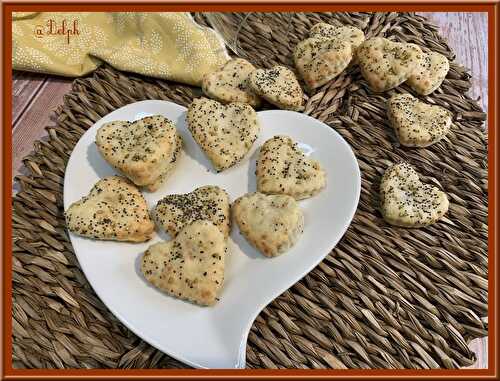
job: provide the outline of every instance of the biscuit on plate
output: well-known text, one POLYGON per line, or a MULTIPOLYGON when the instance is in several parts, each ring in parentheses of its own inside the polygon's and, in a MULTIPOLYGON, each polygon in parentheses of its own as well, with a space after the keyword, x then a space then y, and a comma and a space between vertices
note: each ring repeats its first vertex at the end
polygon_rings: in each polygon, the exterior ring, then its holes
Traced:
POLYGON ((291 248, 297 241, 303 231, 304 225, 304 216, 296 200, 292 197, 285 195, 267 195, 260 193, 251 193, 238 198, 234 203, 232 207, 232 212, 241 232, 249 242, 267 257, 274 257, 279 255, 291 248))
POLYGON ((68 230, 85 237, 104 240, 110 240, 140 242, 149 240, 154 232, 154 224, 150 217, 145 199, 136 187, 128 179, 118 176, 110 176, 100 180, 94 185, 89 194, 78 201, 71 204, 65 213, 66 223, 68 230))
POLYGON ((419 178, 418 174, 410 164, 404 162, 393 165, 387 169, 382 179, 380 188, 382 213, 385 220, 389 223, 397 226, 413 228, 426 226, 432 224, 442 217, 447 211, 449 206, 449 202, 445 193, 438 188, 432 185, 422 183, 419 178))
POLYGON ((374 92, 382 92, 398 86, 416 73, 420 65, 424 55, 420 47, 414 44, 394 42, 385 38, 379 37, 375 37, 365 41, 357 48, 357 59, 363 76, 374 92))
POLYGON ((121 172, 135 184, 139 186, 154 189, 158 187, 160 179, 164 180, 171 171, 179 155, 182 144, 182 140, 176 131, 174 123, 160 114, 143 118, 133 122, 117 121, 106 123, 98 129, 96 136, 96 144, 100 153, 106 161, 121 172))
POLYGON ((452 117, 449 111, 437 105, 430 105, 421 101, 409 94, 396 94, 391 97, 388 102, 388 118, 395 131, 397 137, 402 145, 413 147, 425 147, 435 143, 443 138, 449 132, 452 122, 452 117))
POLYGON ((208 220, 216 225, 226 238, 229 234, 230 230, 230 207, 229 198, 227 192, 218 186, 207 185, 207 186, 200 187, 189 193, 185 194, 174 194, 168 195, 159 200, 153 212, 154 217, 161 227, 167 231, 174 238, 183 227, 197 220, 208 220))
POLYGON ((145 190, 146 189, 151 192, 158 190, 165 180, 169 178, 176 166, 182 153, 183 142, 181 136, 177 133, 175 147, 171 156, 169 164, 166 167, 165 171, 156 181, 151 184, 145 186, 145 190))
POLYGON ((259 122, 255 111, 250 105, 242 103, 230 103, 225 105, 213 100, 206 98, 196 98, 190 105, 187 112, 187 118, 188 128, 194 139, 202 149, 217 171, 222 171, 238 163, 248 152, 257 138, 260 128, 259 122))
POLYGON ((303 109, 303 92, 295 75, 291 70, 283 66, 276 66, 270 69, 257 69, 250 74, 248 80, 249 87, 260 96, 276 106, 282 109, 297 111, 303 109))
POLYGON ((435 52, 431 52, 427 54, 424 54, 419 66, 414 74, 410 76, 407 82, 419 95, 427 95, 432 93, 441 85, 447 74, 450 67, 448 59, 442 54, 435 52))
POLYGON ((250 73, 256 69, 251 63, 244 59, 238 58, 228 61, 224 66, 217 71, 207 74, 203 77, 202 84, 202 90, 207 96, 222 103, 239 102, 249 104, 254 107, 258 107, 261 102, 260 97, 251 90, 247 84, 247 80, 250 73))
POLYGON ((321 167, 319 162, 313 159, 306 157, 291 138, 286 136, 276 136, 266 141, 261 148, 258 156, 256 168, 257 182, 257 191, 268 194, 285 194, 293 197, 298 200, 310 197, 320 192, 326 185, 326 174, 321 167))
POLYGON ((169 241, 156 243, 149 247, 142 257, 141 270, 146 280, 167 294, 177 298, 190 301, 203 306, 209 306, 215 304, 224 280, 224 266, 226 250, 226 241, 223 235, 217 227, 209 221, 199 220, 184 227, 175 238, 169 241))

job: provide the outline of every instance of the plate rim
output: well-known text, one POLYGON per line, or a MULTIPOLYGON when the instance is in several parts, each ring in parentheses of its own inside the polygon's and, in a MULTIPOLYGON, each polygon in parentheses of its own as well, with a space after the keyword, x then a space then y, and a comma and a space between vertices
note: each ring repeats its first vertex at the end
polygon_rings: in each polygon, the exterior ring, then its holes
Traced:
MULTIPOLYGON (((246 346, 250 330, 256 318, 262 311, 262 310, 284 292, 299 282, 325 259, 329 254, 337 245, 344 236, 351 224, 357 210, 359 204, 361 189, 361 173, 357 158, 352 148, 342 135, 333 128, 324 122, 304 113, 278 109, 256 111, 258 115, 280 113, 284 112, 298 114, 299 118, 309 119, 316 123, 321 124, 323 128, 337 135, 340 139, 341 144, 345 146, 355 165, 356 172, 354 176, 356 180, 355 184, 356 190, 353 206, 349 212, 349 215, 337 239, 329 251, 322 255, 307 268, 303 271, 301 271, 302 275, 291 284, 285 288, 271 294, 267 297, 265 302, 259 304, 255 309, 255 313, 250 316, 242 336, 239 350, 237 368, 244 367, 246 363, 246 346)), ((177 360, 194 368, 203 369, 212 369, 185 358, 171 347, 167 349, 163 344, 157 343, 154 338, 145 338, 140 329, 136 327, 113 307, 106 303, 99 292, 95 289, 84 268, 81 264, 79 256, 74 247, 73 237, 79 237, 68 230, 65 223, 64 228, 68 235, 75 255, 78 261, 79 266, 92 289, 105 306, 122 324, 133 332, 137 336, 158 350, 177 360)), ((71 203, 67 198, 67 169, 73 157, 74 152, 84 136, 98 124, 101 125, 113 114, 117 114, 124 109, 138 106, 142 104, 159 103, 168 104, 177 108, 182 112, 186 112, 188 108, 172 101, 171 100, 143 100, 127 104, 103 116, 92 124, 81 136, 73 148, 65 168, 63 187, 63 206, 65 211, 71 203)), ((244 158, 244 160, 250 160, 250 158, 244 158)))

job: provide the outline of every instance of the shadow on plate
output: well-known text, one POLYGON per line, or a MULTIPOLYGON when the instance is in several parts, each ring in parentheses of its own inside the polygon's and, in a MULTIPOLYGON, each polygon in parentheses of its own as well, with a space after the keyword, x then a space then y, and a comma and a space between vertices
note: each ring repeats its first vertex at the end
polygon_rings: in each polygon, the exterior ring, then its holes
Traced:
POLYGON ((248 176, 248 193, 250 193, 257 192, 256 171, 256 162, 261 148, 257 148, 252 154, 249 158, 243 158, 243 160, 249 160, 249 164, 247 176, 248 176))
POLYGON ((87 147, 87 157, 88 161, 93 169, 100 179, 105 177, 119 174, 116 170, 103 159, 97 148, 96 144, 93 142, 87 147))
POLYGON ((237 245, 242 252, 247 256, 252 259, 264 259, 265 257, 256 249, 251 245, 249 243, 237 227, 233 226, 231 235, 231 239, 235 245, 237 245))

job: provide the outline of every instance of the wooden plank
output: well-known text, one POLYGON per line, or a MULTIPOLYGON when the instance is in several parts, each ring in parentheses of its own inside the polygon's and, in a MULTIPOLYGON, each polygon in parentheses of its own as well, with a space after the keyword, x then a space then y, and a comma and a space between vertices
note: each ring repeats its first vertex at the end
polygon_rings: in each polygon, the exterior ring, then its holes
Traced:
POLYGON ((485 338, 480 338, 472 340, 469 344, 469 348, 476 354, 477 358, 476 363, 471 366, 466 368, 484 369, 488 368, 488 337, 483 337, 485 338))
POLYGON ((14 72, 13 76, 12 93, 13 100, 12 107, 12 127, 13 127, 23 112, 27 109, 34 98, 43 85, 48 76, 34 73, 26 73, 14 72))
MULTIPOLYGON (((464 13, 460 12, 433 13, 425 12, 418 13, 428 18, 440 28, 440 34, 448 40, 448 44, 456 54, 455 61, 470 69, 472 77, 472 86, 469 93, 473 99, 480 97, 480 104, 487 113, 488 107, 488 18, 487 13, 479 12, 464 13)), ((488 337, 472 340, 469 345, 470 349, 477 354, 477 362, 468 368, 479 368, 484 369, 488 367, 488 337)))
POLYGON ((46 133, 44 128, 51 124, 50 119, 52 113, 57 107, 63 103, 63 96, 70 91, 71 87, 72 79, 52 77, 44 82, 39 90, 30 103, 29 108, 25 110, 18 118, 13 128, 13 160, 12 167, 14 176, 18 174, 22 164, 22 159, 31 152, 35 141, 41 139, 46 133))
POLYGON ((475 99, 480 97, 480 104, 487 113, 488 109, 488 16, 486 12, 471 12, 467 13, 461 12, 431 13, 423 12, 418 13, 426 17, 439 26, 441 35, 447 39, 449 45, 457 55, 455 61, 470 69, 472 77, 472 87, 469 94, 475 99))

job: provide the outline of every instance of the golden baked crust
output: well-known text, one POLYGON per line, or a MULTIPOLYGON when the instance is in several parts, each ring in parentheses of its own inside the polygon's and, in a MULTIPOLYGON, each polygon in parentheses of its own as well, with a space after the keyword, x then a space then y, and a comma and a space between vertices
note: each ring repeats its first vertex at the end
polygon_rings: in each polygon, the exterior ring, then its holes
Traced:
POLYGON ((208 220, 215 224, 227 239, 230 232, 231 225, 230 220, 230 208, 229 197, 226 191, 217 186, 207 185, 196 189, 192 192, 185 194, 176 194, 168 195, 159 200, 153 212, 155 219, 161 227, 167 231, 174 238, 183 227, 197 220, 208 220))
POLYGON ((351 46, 348 42, 334 39, 316 38, 312 37, 300 42, 296 47, 294 51, 294 62, 297 69, 303 79, 309 88, 313 89, 325 84, 342 73, 349 64, 353 56, 351 46))
POLYGON ((164 174, 170 170, 172 158, 177 146, 178 137, 174 123, 161 115, 154 115, 132 122, 116 121, 104 124, 96 133, 96 144, 103 158, 114 167, 120 171, 134 183, 139 186, 147 186, 154 183, 164 174))
POLYGON ((250 73, 256 69, 251 63, 246 60, 240 58, 236 58, 228 61, 224 66, 217 71, 204 75, 202 82, 202 91, 209 97, 223 103, 237 102, 246 103, 254 107, 258 107, 261 102, 260 97, 250 89, 247 84, 247 80, 250 73))
POLYGON ((297 45, 294 51, 294 60, 295 66, 309 88, 313 89, 323 85, 330 81, 343 72, 348 66, 355 56, 355 52, 357 48, 365 39, 363 31, 357 28, 350 26, 341 26, 339 27, 324 23, 317 23, 311 29, 309 38, 302 41, 297 45))
POLYGON ((417 72, 424 54, 420 48, 414 44, 394 42, 381 37, 375 37, 365 41, 357 48, 357 57, 360 67, 363 76, 369 84, 372 90, 376 92, 382 92, 398 86, 417 72))
POLYGON ((183 142, 181 137, 177 132, 176 136, 176 140, 175 147, 171 156, 169 164, 165 168, 165 172, 154 182, 145 186, 145 189, 151 192, 158 190, 163 183, 168 179, 173 172, 176 167, 179 160, 182 154, 183 142))
POLYGON ((224 280, 224 266, 226 250, 226 240, 218 228, 209 221, 196 221, 184 227, 175 238, 169 241, 157 243, 149 247, 142 257, 141 270, 146 280, 169 295, 204 306, 209 306, 215 304, 224 280))
POLYGON ((410 76, 407 82, 418 94, 425 95, 431 94, 433 92, 441 85, 447 74, 450 67, 448 59, 442 54, 435 52, 431 52, 428 54, 424 54, 419 66, 414 74, 410 76))
POLYGON ((320 37, 330 39, 334 39, 350 43, 354 52, 357 48, 365 39, 364 33, 361 29, 351 26, 345 25, 338 27, 330 24, 324 23, 316 23, 311 29, 310 33, 310 37, 320 37))
POLYGON ((414 228, 426 226, 434 223, 444 215, 447 211, 449 206, 449 202, 446 194, 435 186, 424 184, 420 181, 418 174, 409 163, 400 163, 394 165, 387 169, 382 179, 380 188, 382 213, 385 220, 389 223, 393 225, 404 227, 414 228))
POLYGON ((267 195, 260 193, 251 193, 238 198, 234 203, 232 207, 232 212, 240 230, 249 242, 267 257, 275 257, 285 252, 296 243, 303 231, 304 223, 304 216, 298 204, 294 198, 286 195, 267 195))
POLYGON ((147 205, 145 199, 135 186, 128 179, 118 176, 109 176, 98 181, 91 190, 89 194, 78 201, 70 205, 65 214, 67 227, 71 232, 94 239, 140 242, 149 240, 154 232, 154 224, 150 218, 147 205))
POLYGON ((413 147, 426 147, 439 141, 449 132, 452 122, 451 112, 439 106, 426 104, 409 94, 396 94, 391 97, 388 102, 388 118, 395 131, 397 137, 402 145, 413 147))
POLYGON ((238 163, 248 152, 257 138, 260 128, 259 122, 255 111, 250 105, 242 103, 231 103, 224 105, 216 101, 205 98, 196 98, 190 105, 187 112, 187 118, 188 128, 194 139, 205 153, 217 171, 222 171, 238 163))
POLYGON ((320 165, 318 161, 308 158, 302 153, 290 137, 284 136, 276 136, 266 141, 261 148, 259 154, 256 167, 257 183, 257 191, 268 194, 285 194, 293 197, 298 200, 310 197, 320 192, 326 185, 326 174, 320 165))
POLYGON ((276 66, 270 69, 257 69, 250 74, 248 80, 249 87, 260 96, 276 106, 282 109, 297 111, 303 109, 303 91, 294 73, 289 69, 283 66, 276 66))

